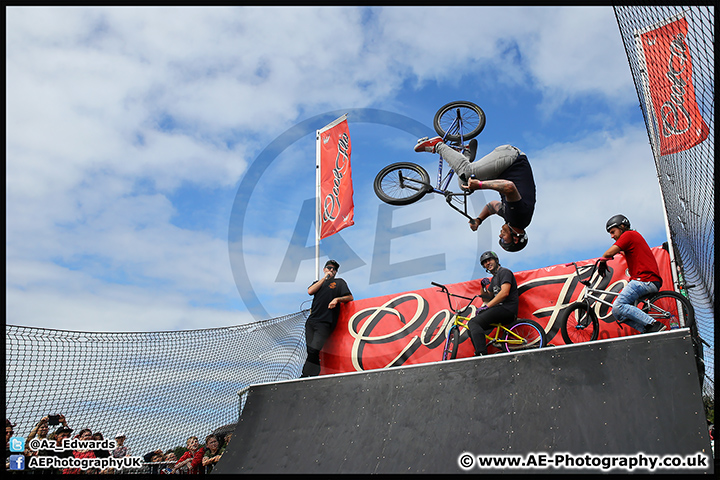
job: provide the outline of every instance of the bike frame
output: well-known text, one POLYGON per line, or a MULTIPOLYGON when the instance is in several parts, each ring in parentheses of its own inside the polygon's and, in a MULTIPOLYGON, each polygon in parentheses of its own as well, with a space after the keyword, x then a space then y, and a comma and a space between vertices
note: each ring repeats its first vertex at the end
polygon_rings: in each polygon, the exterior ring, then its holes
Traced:
MULTIPOLYGON (((448 190, 449 184, 455 174, 454 169, 451 168, 443 179, 443 158, 439 154, 438 170, 436 187, 432 187, 432 192, 445 196, 446 201, 449 206, 470 220, 474 219, 467 213, 467 197, 473 192, 465 192, 455 193, 448 190), (463 196, 463 210, 452 203, 453 197, 463 196)), ((443 141, 450 134, 454 134, 451 132, 459 132, 461 138, 458 145, 448 145, 453 148, 458 149, 462 149, 464 144, 464 139, 462 133, 462 120, 459 116, 453 122, 443 138, 443 141)))
MULTIPOLYGON (((589 309, 593 307, 596 302, 603 304, 612 308, 613 304, 594 295, 595 294, 599 294, 610 295, 614 297, 618 297, 620 293, 596 288, 592 287, 589 280, 583 281, 580 274, 579 268, 575 262, 570 263, 565 266, 573 265, 575 268, 578 281, 580 283, 585 287, 581 297, 577 301, 586 303, 589 309)), ((590 274, 591 279, 600 260, 597 259, 590 274)))
POLYGON ((619 292, 615 292, 598 289, 591 287, 586 287, 586 289, 582 299, 577 301, 586 302, 590 308, 597 302, 603 304, 612 308, 613 303, 607 301, 595 296, 594 294, 606 294, 611 295, 615 297, 619 296, 619 292), (592 302, 589 301, 592 300, 592 302))
MULTIPOLYGON (((449 340, 450 330, 456 326, 469 330, 467 323, 471 318, 462 316, 458 313, 471 306, 475 299, 480 297, 480 294, 470 298, 450 293, 445 286, 432 282, 432 284, 440 288, 445 292, 448 298, 448 303, 450 308, 454 315, 454 318, 451 327, 447 329, 446 336, 446 347, 449 340), (453 308, 450 296, 466 300, 470 300, 468 304, 460 310, 453 308)), ((486 339, 490 341, 489 346, 493 346, 497 344, 506 344, 523 345, 524 339, 511 330, 507 328, 502 324, 496 323, 490 325, 495 328, 495 334, 492 336, 486 334, 486 339), (503 339, 499 337, 501 332, 509 333, 515 339, 503 339)))
MULTIPOLYGON (((490 341, 489 346, 493 346, 496 344, 506 344, 504 343, 522 345, 524 340, 524 339, 511 330, 510 330, 502 324, 494 323, 490 326, 494 327, 495 334, 492 336, 486 334, 486 339, 490 341), (500 338, 500 332, 506 332, 516 338, 508 340, 500 338)), ((469 317, 463 317, 456 314, 452 326, 457 326, 469 330, 467 323, 470 319, 469 317)), ((446 336, 446 343, 449 338, 449 328, 446 336)))
MULTIPOLYGON (((668 328, 688 327, 693 325, 694 319, 692 304, 680 293, 672 290, 668 291, 659 291, 642 295, 634 302, 634 306, 649 315, 653 320, 664 323, 668 328), (661 299, 671 302, 668 307, 661 299)), ((579 267, 575 262, 564 264, 567 266, 574 265, 578 281, 585 286, 583 291, 574 304, 568 306, 574 310, 573 305, 579 304, 584 305, 588 315, 577 318, 576 329, 588 327, 589 322, 593 322, 595 328, 599 328, 598 322, 601 313, 595 309, 596 302, 614 309, 614 304, 596 296, 600 294, 618 297, 620 293, 592 287, 590 281, 602 258, 595 261, 589 276, 588 280, 582 280, 579 267)), ((562 323, 563 336, 567 339, 567 324, 562 323)), ((569 317, 570 311, 563 318, 564 323, 569 317)), ((626 323, 615 318, 616 322, 620 325, 626 323)))
MULTIPOLYGON (((580 280, 580 274, 579 269, 576 263, 572 262, 571 264, 574 265, 576 270, 576 274, 579 282, 585 286, 585 289, 582 295, 583 296, 576 301, 586 303, 589 311, 598 302, 611 308, 613 308, 613 304, 594 295, 597 294, 609 295, 616 297, 620 295, 620 293, 606 290, 598 289, 591 286, 589 282, 580 280)), ((654 313, 667 314, 667 312, 657 306, 653 307, 656 309, 654 313)), ((591 278, 595 271, 600 260, 597 260, 594 265, 589 278, 591 278)), ((648 313, 652 318, 653 314, 648 313)), ((644 297, 640 297, 641 301, 644 297)), ((617 319, 616 322, 621 323, 617 319)), ((565 264, 569 266, 570 264, 565 264)))

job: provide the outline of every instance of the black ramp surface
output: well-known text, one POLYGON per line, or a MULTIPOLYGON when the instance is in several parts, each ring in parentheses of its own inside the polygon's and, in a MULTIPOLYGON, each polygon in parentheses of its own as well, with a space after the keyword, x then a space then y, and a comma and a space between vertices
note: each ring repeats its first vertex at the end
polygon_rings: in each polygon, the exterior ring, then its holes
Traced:
MULTIPOLYGON (((602 471, 602 455, 631 455, 637 462, 655 455, 702 455, 693 461, 708 465, 703 469, 680 468, 671 471, 712 472, 708 435, 690 337, 686 329, 667 332, 524 352, 356 373, 327 376, 252 386, 232 440, 215 473, 448 473, 532 472, 537 473, 602 471), (478 467, 478 456, 511 455, 547 465, 528 465, 519 469, 478 467), (471 467, 464 470, 458 462, 464 452, 474 461, 471 467)), ((615 465, 627 467, 628 460, 617 460, 615 465)))

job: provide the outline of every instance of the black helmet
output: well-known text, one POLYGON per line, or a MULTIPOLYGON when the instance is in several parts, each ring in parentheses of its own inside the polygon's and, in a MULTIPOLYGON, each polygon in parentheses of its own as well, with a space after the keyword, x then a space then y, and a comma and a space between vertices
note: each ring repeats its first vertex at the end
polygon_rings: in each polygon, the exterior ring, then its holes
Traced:
POLYGON ((492 258, 499 264, 499 259, 496 253, 492 251, 485 251, 481 256, 479 261, 481 264, 486 260, 492 258))
POLYGON ((611 228, 625 226, 627 230, 631 228, 630 221, 623 215, 619 214, 612 217, 607 221, 606 226, 606 231, 609 232, 611 228))
POLYGON ((528 239, 527 234, 524 232, 519 234, 515 232, 511 226, 510 229, 513 238, 518 237, 518 243, 513 242, 509 243, 504 242, 501 237, 499 244, 505 251, 512 252, 516 252, 522 250, 527 245, 528 239))

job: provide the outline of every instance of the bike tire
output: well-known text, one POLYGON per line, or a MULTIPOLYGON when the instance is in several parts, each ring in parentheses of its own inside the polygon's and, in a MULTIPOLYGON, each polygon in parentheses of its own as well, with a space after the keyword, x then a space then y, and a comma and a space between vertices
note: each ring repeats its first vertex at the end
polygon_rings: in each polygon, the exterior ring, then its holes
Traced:
POLYGON ((588 305, 584 302, 575 302, 563 310, 559 316, 561 334, 566 344, 580 343, 597 340, 599 333, 599 322, 592 309, 588 309, 588 305))
POLYGON ((419 200, 432 190, 429 174, 424 168, 416 164, 408 162, 401 162, 386 166, 378 173, 374 181, 374 190, 379 199, 386 203, 393 205, 406 205, 411 204, 419 200))
POLYGON ((486 122, 486 117, 484 111, 477 105, 468 101, 455 101, 447 104, 440 108, 436 113, 433 122, 434 128, 437 134, 444 138, 446 142, 459 142, 469 140, 481 133, 485 126, 486 122), (458 110, 463 121, 463 126, 462 131, 446 131, 451 128, 453 121, 457 118, 458 110))
POLYGON ((459 345, 460 341, 460 332, 459 327, 453 326, 450 330, 446 341, 442 359, 443 361, 456 358, 459 345))
MULTIPOLYGON (((530 319, 518 319, 506 328, 527 341, 522 345, 517 345, 509 343, 503 343, 507 352, 515 352, 520 350, 535 349, 542 348, 547 345, 547 336, 542 326, 535 321, 530 319)), ((516 338, 506 331, 505 336, 505 341, 516 338)))
POLYGON ((662 291, 640 298, 636 305, 641 310, 663 324, 670 330, 673 319, 681 327, 693 327, 695 322, 694 313, 694 308, 688 299, 681 294, 673 291, 662 291))

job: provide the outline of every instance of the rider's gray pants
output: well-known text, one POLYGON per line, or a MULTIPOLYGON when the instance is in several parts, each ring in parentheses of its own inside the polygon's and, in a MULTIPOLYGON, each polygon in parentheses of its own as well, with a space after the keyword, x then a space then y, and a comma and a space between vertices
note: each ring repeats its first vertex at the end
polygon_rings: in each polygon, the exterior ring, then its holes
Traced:
POLYGON ((503 145, 496 147, 493 151, 481 158, 476 160, 472 163, 468 162, 468 157, 443 143, 438 143, 436 149, 436 153, 439 153, 453 168, 458 175, 463 175, 467 179, 474 175, 480 181, 498 178, 502 172, 508 168, 520 155, 525 154, 515 147, 510 145, 503 145))

